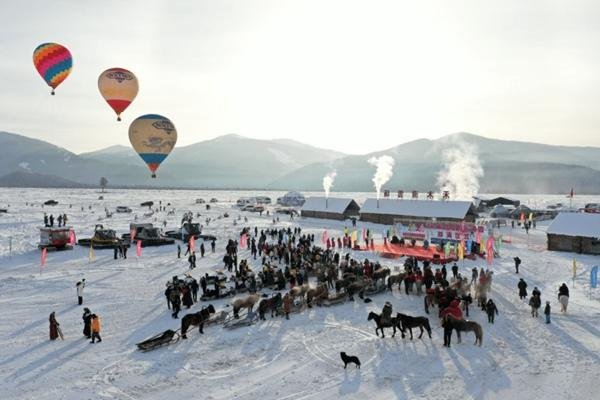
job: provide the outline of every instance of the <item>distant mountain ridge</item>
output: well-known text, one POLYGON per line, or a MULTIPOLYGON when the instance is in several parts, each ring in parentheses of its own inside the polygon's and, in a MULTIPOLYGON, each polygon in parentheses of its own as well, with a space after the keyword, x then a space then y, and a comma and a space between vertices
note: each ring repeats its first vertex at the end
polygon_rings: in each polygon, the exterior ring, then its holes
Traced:
POLYGON ((149 173, 139 157, 130 147, 119 145, 78 155, 49 143, 15 134, 0 132, 0 145, 4 153, 0 160, 0 186, 15 186, 20 178, 44 187, 45 179, 33 178, 40 175, 53 176, 53 185, 63 178, 65 185, 97 186, 101 175, 109 179, 109 185, 126 186, 228 189, 245 189, 322 190, 322 177, 333 170, 337 172, 333 191, 369 191, 373 189, 372 178, 375 168, 366 161, 373 156, 389 155, 395 159, 393 177, 384 187, 394 190, 437 190, 437 175, 442 168, 444 151, 461 143, 466 143, 476 148, 485 174, 480 183, 480 192, 541 193, 566 193, 574 186, 577 193, 600 194, 600 148, 561 146, 492 139, 467 133, 455 133, 435 140, 419 139, 384 150, 362 155, 348 155, 330 150, 318 148, 290 139, 259 140, 232 134, 176 148, 158 171, 159 179, 149 179, 149 173))

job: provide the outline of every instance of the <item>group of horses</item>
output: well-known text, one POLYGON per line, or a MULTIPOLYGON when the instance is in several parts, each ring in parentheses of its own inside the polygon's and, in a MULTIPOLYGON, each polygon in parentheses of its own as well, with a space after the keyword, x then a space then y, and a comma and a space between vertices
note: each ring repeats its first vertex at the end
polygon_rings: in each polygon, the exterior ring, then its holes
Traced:
MULTIPOLYGON (((353 299, 353 294, 358 293, 360 297, 366 288, 376 286, 380 279, 383 283, 388 276, 387 288, 391 290, 394 284, 400 284, 406 275, 402 273, 391 275, 388 267, 375 270, 371 278, 358 278, 354 273, 345 273, 341 279, 335 281, 335 287, 338 297, 353 299)), ((384 328, 393 328, 392 338, 399 329, 404 339, 407 330, 413 340, 413 328, 420 328, 419 340, 423 335, 425 331, 431 339, 431 327, 428 318, 423 316, 415 317, 399 313, 385 321, 380 314, 369 312, 367 321, 374 320, 376 324, 375 335, 385 338, 384 328)), ((240 310, 247 309, 250 314, 255 306, 258 302, 258 309, 260 320, 266 320, 265 315, 270 312, 272 318, 282 313, 283 298, 280 291, 270 297, 264 298, 258 293, 253 293, 241 298, 234 299, 232 303, 234 318, 238 319, 240 310)), ((315 304, 320 306, 324 300, 331 299, 327 283, 319 282, 315 287, 305 284, 294 287, 288 293, 293 302, 305 304, 309 307, 315 304)), ((424 300, 425 311, 429 314, 429 307, 438 305, 441 312, 452 300, 470 291, 471 285, 467 280, 463 280, 461 285, 455 285, 440 291, 434 291, 426 294, 424 300)), ((457 331, 458 343, 462 342, 460 332, 474 332, 476 337, 475 343, 481 346, 483 334, 481 326, 477 322, 457 319, 447 315, 442 322, 457 331)), ((198 326, 200 333, 203 333, 203 326, 215 312, 214 306, 210 305, 197 313, 189 314, 183 317, 181 330, 183 340, 190 326, 198 326)), ((476 288, 476 298, 485 298, 491 284, 491 277, 479 283, 476 288)))

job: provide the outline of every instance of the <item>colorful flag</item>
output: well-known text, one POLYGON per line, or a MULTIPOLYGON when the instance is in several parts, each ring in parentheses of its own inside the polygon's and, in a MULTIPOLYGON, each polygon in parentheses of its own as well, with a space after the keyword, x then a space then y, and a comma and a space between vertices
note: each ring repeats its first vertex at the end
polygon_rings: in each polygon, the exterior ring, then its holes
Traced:
POLYGON ((464 246, 462 241, 458 243, 457 248, 457 256, 459 260, 463 260, 464 258, 464 246))
POLYGON ((487 248, 486 256, 487 260, 487 263, 491 265, 493 263, 494 253, 494 241, 495 241, 493 236, 490 236, 487 240, 486 246, 487 248))
POLYGON ((189 244, 190 252, 195 252, 195 239, 194 235, 190 235, 189 242, 189 244))
POLYGON ((533 214, 531 211, 529 214, 529 222, 532 222, 533 218, 533 214))
POLYGON ((142 253, 142 241, 140 240, 139 239, 136 243, 136 254, 138 258, 141 257, 142 253))
POLYGON ((592 267, 590 275, 590 287, 592 288, 596 288, 598 284, 598 271, 599 267, 597 265, 592 267))
POLYGON ((46 262, 47 254, 47 249, 45 248, 43 248, 41 254, 41 267, 44 267, 46 262))
POLYGON ((573 259, 572 271, 573 275, 573 280, 576 276, 577 268, 577 263, 575 259, 573 259))
POLYGON ((133 242, 135 238, 136 234, 136 230, 135 229, 131 229, 130 232, 130 241, 133 242))
POLYGON ((76 238, 74 230, 71 229, 69 232, 69 243, 72 247, 73 246, 76 244, 76 238))
POLYGON ((324 230, 322 236, 322 243, 324 244, 328 243, 329 239, 327 230, 324 230))
POLYGON ((240 247, 241 249, 245 249, 247 246, 247 235, 245 233, 241 236, 240 241, 240 247))
POLYGON ((94 261, 94 252, 93 247, 90 243, 90 248, 88 256, 88 259, 90 263, 94 261))

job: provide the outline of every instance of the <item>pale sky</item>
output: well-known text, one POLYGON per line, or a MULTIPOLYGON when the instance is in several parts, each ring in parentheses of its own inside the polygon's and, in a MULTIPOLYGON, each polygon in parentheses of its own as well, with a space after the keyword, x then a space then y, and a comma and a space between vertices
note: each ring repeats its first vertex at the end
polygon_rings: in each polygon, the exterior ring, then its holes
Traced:
POLYGON ((116 144, 128 145, 128 126, 139 114, 156 113, 169 117, 177 127, 180 146, 232 133, 260 139, 289 138, 350 153, 363 153, 383 149, 418 138, 435 138, 461 130, 490 137, 550 143, 600 146, 600 1, 503 0, 499 1, 425 1, 277 0, 79 1, 19 0, 0 3, 0 129, 42 139, 76 152, 89 151, 116 144), (97 76, 109 67, 126 67, 139 78, 140 92, 119 123, 97 90, 97 76), (54 96, 33 67, 32 50, 42 42, 57 42, 69 48, 74 58, 73 71, 54 96))

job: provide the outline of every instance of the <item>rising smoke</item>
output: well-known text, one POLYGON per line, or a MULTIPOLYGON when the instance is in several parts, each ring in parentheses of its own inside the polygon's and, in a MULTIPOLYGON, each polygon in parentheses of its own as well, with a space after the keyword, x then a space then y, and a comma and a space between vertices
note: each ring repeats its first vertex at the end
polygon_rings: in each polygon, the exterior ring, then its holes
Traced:
POLYGON ((483 177, 484 172, 479 159, 477 147, 471 144, 462 142, 458 142, 443 152, 442 157, 444 164, 441 170, 438 174, 437 182, 441 192, 445 190, 450 191, 450 197, 454 200, 461 200, 472 201, 472 197, 478 194, 479 188, 479 180, 483 177))
POLYGON ((377 195, 377 199, 381 198, 380 197, 381 189, 384 184, 389 181, 393 174, 393 167, 395 163, 394 159, 391 156, 385 155, 378 157, 372 157, 368 160, 369 164, 373 165, 377 168, 375 174, 372 179, 374 183, 376 189, 377 195))
POLYGON ((327 174, 323 179, 323 186, 325 193, 326 198, 328 198, 329 194, 337 173, 336 171, 332 171, 327 174))

